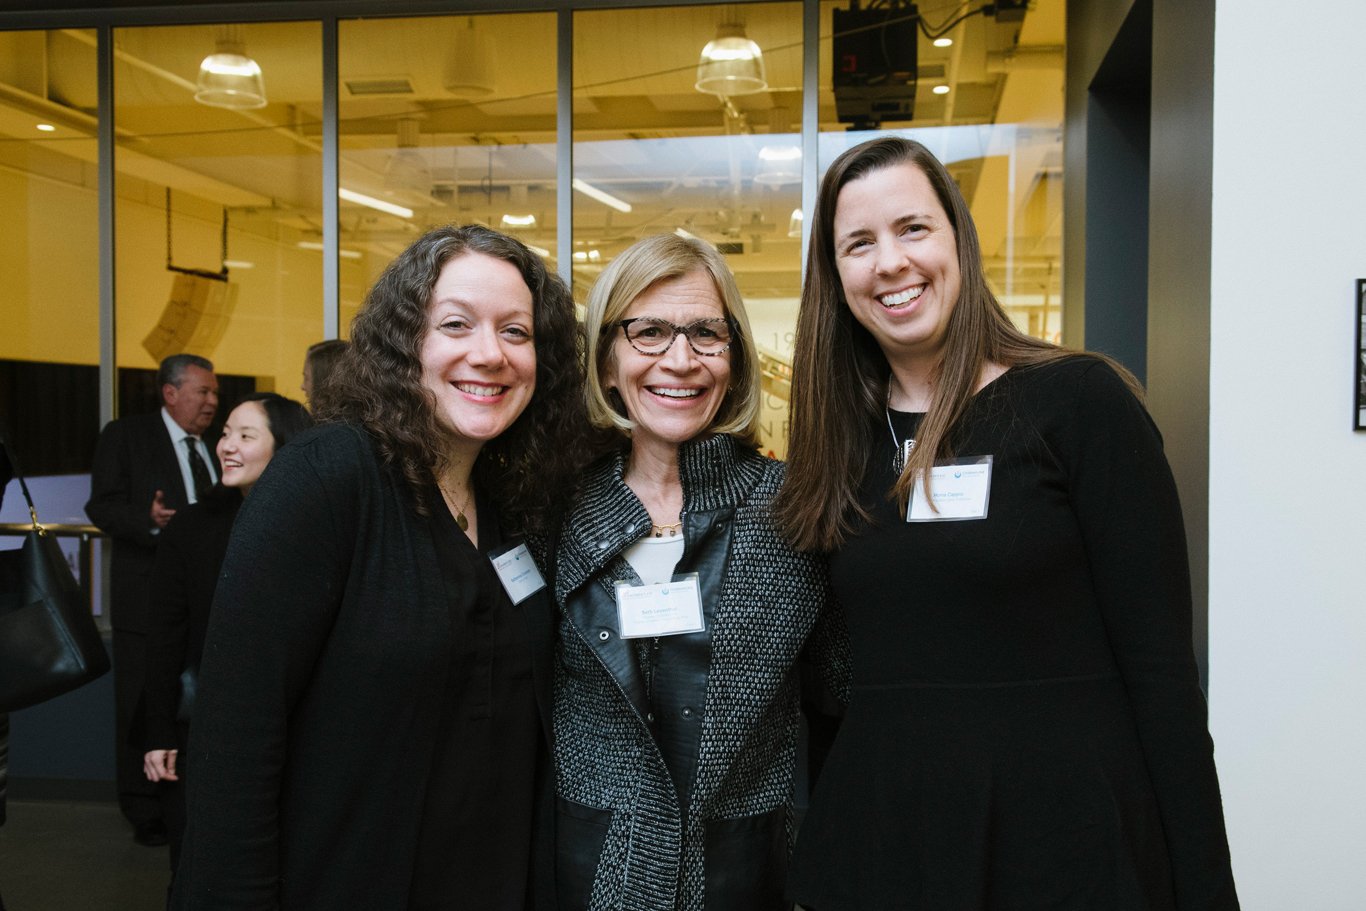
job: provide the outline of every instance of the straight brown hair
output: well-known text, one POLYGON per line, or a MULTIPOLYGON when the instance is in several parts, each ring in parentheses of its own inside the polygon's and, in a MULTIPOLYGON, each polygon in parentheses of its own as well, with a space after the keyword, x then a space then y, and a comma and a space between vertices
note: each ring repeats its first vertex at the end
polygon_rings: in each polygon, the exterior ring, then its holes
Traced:
MULTIPOLYGON (((947 324, 942 358, 935 370, 931 403, 916 435, 917 444, 890 494, 904 509, 916 479, 923 477, 928 495, 929 470, 936 461, 952 457, 951 438, 988 365, 1024 367, 1053 362, 1083 354, 1030 337, 1017 329, 990 290, 983 269, 979 242, 968 204, 948 171, 923 144, 899 137, 883 137, 855 146, 837 157, 822 179, 812 224, 806 276, 797 323, 794 355, 787 476, 775 505, 776 520, 794 545, 800 550, 834 551, 868 514, 858 503, 857 493, 879 437, 874 433, 886 405, 890 367, 880 347, 849 309, 835 263, 833 225, 839 194, 845 185, 884 168, 909 164, 924 173, 950 220, 956 243, 960 275, 960 295, 947 324)), ((1108 357, 1092 355, 1108 362, 1140 398, 1143 390, 1131 373, 1108 357)))

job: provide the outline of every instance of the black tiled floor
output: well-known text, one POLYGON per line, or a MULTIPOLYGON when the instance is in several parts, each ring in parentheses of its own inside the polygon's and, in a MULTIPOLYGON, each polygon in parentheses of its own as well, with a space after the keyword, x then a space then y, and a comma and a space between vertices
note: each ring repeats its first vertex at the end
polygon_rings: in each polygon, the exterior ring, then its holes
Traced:
POLYGON ((7 805, 8 822, 0 828, 0 891, 7 911, 159 911, 165 907, 165 892, 169 877, 167 848, 146 848, 133 842, 130 829, 113 802, 92 802, 10 799, 7 805))

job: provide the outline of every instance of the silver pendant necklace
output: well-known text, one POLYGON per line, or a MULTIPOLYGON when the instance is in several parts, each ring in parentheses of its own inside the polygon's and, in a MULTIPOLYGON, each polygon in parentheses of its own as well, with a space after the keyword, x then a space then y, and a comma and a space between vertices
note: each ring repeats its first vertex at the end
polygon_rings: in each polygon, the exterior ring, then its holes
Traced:
POLYGON ((903 441, 899 441, 895 432, 890 415, 891 384, 889 379, 884 410, 887 423, 894 447, 894 452, 892 462, 894 473, 899 477, 903 472, 907 461, 916 444, 914 439, 908 438, 903 441))

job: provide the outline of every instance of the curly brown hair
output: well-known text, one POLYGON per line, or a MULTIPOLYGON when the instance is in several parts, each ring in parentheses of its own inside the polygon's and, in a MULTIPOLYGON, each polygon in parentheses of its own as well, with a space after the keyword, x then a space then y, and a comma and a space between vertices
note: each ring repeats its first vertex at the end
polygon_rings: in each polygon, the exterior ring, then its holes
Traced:
POLYGON ((466 253, 481 253, 517 267, 534 300, 533 333, 536 358, 536 389, 528 407, 506 431, 483 447, 474 467, 475 484, 493 495, 510 532, 542 532, 551 529, 566 503, 586 448, 580 444, 588 428, 583 397, 582 335, 569 289, 519 240, 480 225, 451 226, 432 228, 400 254, 375 281, 351 327, 350 346, 336 372, 319 392, 314 412, 321 421, 345 421, 363 425, 376 440, 381 457, 400 472, 412 491, 419 513, 427 514, 427 492, 446 465, 449 430, 438 420, 435 399, 422 383, 421 346, 428 330, 428 312, 435 283, 447 262, 466 253))

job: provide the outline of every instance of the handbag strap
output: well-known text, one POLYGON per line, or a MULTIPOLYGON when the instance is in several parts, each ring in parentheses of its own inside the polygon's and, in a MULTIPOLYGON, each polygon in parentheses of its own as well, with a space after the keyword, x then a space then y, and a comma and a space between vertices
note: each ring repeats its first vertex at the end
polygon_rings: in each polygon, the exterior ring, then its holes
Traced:
POLYGON ((15 477, 19 482, 22 493, 26 501, 34 530, 41 536, 45 536, 47 532, 38 519, 32 497, 28 488, 13 448, 8 442, 5 432, 4 427, 0 424, 0 444, 5 450, 15 477))

